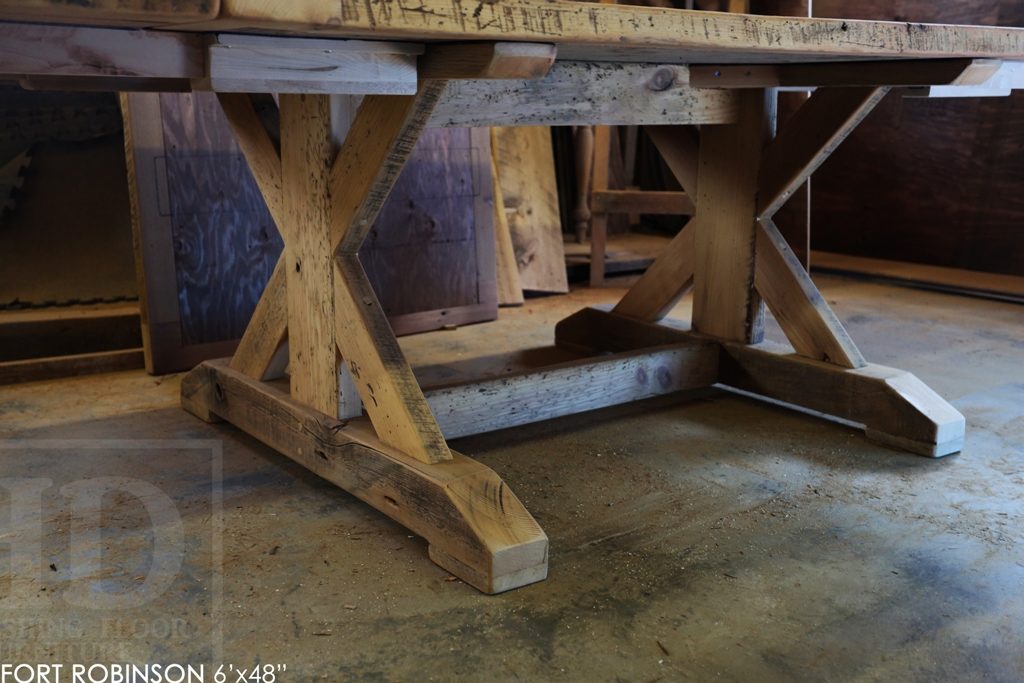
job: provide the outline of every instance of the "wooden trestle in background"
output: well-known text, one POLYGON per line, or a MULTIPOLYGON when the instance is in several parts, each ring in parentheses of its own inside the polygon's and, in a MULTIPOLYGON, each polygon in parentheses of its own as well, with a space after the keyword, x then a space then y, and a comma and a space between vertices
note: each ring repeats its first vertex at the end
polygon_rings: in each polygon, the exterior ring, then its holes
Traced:
MULTIPOLYGON (((225 419, 426 538, 432 560, 482 591, 494 593, 544 579, 547 573, 548 538, 494 471, 447 448, 450 438, 716 384, 863 424, 869 438, 927 456, 942 456, 961 449, 965 418, 911 374, 867 363, 772 223, 772 214, 888 92, 887 74, 905 80, 950 82, 972 66, 968 61, 941 75, 931 62, 907 62, 894 71, 875 70, 872 82, 843 83, 844 68, 812 74, 822 85, 784 129, 774 136, 774 84, 786 67, 760 72, 761 83, 742 82, 725 116, 702 129, 699 144, 689 128, 658 128, 657 142, 696 207, 696 217, 613 310, 585 309, 557 324, 556 344, 581 353, 580 360, 509 376, 423 390, 417 383, 358 262, 358 248, 421 131, 435 115, 449 78, 537 78, 545 74, 556 56, 551 45, 516 49, 483 44, 471 49, 428 48, 416 95, 367 95, 339 150, 333 141, 328 95, 281 95, 280 136, 267 131, 247 95, 221 95, 222 103, 285 242, 285 250, 236 355, 229 361, 203 362, 182 383, 182 405, 205 420, 225 419), (692 331, 659 321, 689 287, 696 289, 692 331), (796 352, 761 341, 766 304, 779 322, 796 352), (285 345, 291 380, 283 378, 285 345)), ((611 123, 597 110, 591 123, 611 123)))

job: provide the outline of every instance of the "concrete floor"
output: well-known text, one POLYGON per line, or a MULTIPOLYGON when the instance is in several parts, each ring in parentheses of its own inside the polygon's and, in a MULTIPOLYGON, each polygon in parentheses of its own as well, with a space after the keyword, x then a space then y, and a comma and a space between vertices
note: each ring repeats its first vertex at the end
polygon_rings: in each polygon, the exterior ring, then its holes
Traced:
MULTIPOLYGON (((822 289, 871 361, 912 370, 966 415, 969 427, 964 454, 936 461, 886 450, 847 427, 713 390, 683 402, 662 400, 456 441, 454 447, 492 466, 520 497, 551 538, 549 580, 496 597, 483 596, 430 563, 423 542, 378 513, 232 428, 202 423, 176 408, 178 380, 131 373, 0 388, 0 435, 34 439, 173 439, 166 442, 31 442, 5 451, 0 477, 50 478, 56 487, 88 477, 116 475, 149 481, 175 501, 185 561, 171 583, 140 606, 100 609, 76 606, 65 591, 91 578, 94 592, 136 591, 157 561, 150 551, 167 529, 153 531, 136 498, 107 497, 100 537, 75 541, 70 492, 53 488, 43 494, 43 574, 0 580, 1 661, 118 661, 288 665, 277 681, 561 680, 616 681, 699 680, 1022 681, 1024 673, 1024 307, 833 278, 821 280, 822 289)), ((403 339, 410 360, 433 377, 451 376, 467 357, 543 347, 551 342, 550 324, 582 305, 613 300, 623 290, 611 288, 528 302, 495 323, 403 339)), ((31 536, 22 517, 0 542, 31 536)), ((493 369, 515 365, 515 354, 493 369)), ((685 301, 673 315, 689 315, 685 301)))

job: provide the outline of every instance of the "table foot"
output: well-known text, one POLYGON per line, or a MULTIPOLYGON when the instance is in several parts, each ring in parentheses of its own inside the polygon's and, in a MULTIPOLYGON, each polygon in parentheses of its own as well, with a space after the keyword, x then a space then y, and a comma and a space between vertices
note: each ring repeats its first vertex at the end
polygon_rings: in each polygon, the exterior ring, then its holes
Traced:
MULTIPOLYGON (((932 457, 940 457, 961 451, 966 423, 964 416, 910 372, 872 364, 849 368, 800 356, 787 347, 766 342, 750 345, 735 342, 717 341, 721 348, 716 383, 762 397, 863 425, 868 438, 892 448, 932 457)), ((556 328, 556 343, 565 348, 596 353, 630 351, 650 347, 699 341, 708 342, 711 338, 673 326, 671 322, 656 324, 636 320, 599 308, 587 308, 559 322, 556 328)))
POLYGON ((287 388, 256 380, 230 368, 226 360, 203 362, 182 380, 182 407, 203 419, 213 416, 224 419, 318 475, 349 492, 428 541, 431 560, 484 593, 498 593, 545 579, 547 573, 548 537, 510 489, 493 470, 478 462, 454 452, 452 460, 427 464, 380 442, 367 418, 339 420, 301 404, 287 395, 287 388))

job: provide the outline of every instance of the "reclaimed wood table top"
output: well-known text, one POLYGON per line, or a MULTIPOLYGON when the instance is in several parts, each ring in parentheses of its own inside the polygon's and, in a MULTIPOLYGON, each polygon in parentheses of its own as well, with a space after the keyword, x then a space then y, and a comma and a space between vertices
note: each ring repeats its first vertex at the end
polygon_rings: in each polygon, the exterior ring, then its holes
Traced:
POLYGON ((297 0, 96 0, 76 5, 63 0, 0 0, 0 20, 57 22, 107 27, 130 26, 186 31, 247 32, 325 37, 398 39, 412 41, 457 41, 486 40, 548 42, 558 45, 559 59, 677 63, 740 63, 958 57, 1024 59, 1024 29, 812 18, 761 16, 550 0, 297 0))

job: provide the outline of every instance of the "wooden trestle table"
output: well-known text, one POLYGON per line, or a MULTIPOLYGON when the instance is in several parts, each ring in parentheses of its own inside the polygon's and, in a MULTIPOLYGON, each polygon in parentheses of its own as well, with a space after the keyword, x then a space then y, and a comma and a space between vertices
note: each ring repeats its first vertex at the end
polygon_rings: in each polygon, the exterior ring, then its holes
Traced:
POLYGON ((493 470, 448 448, 446 439, 692 388, 721 385, 864 425, 867 438, 933 458, 960 451, 966 426, 962 415, 910 373, 867 363, 774 226, 771 216, 892 88, 996 95, 1018 85, 1016 60, 1024 60, 1024 31, 1011 29, 756 16, 544 0, 93 0, 0 0, 0 75, 31 87, 174 91, 215 90, 286 246, 234 357, 200 364, 182 381, 182 405, 202 419, 228 421, 426 538, 433 561, 483 592, 497 593, 546 578, 549 538, 493 470), (614 308, 581 310, 555 326, 555 343, 580 353, 579 361, 456 386, 419 387, 357 259, 359 246, 425 126, 630 124, 645 125, 696 208, 696 216, 614 308), (787 125, 775 131, 774 102, 778 88, 815 89, 787 125), (690 329, 661 320, 691 287, 695 295, 690 329), (766 306, 777 319, 793 348, 770 345, 761 338, 766 306), (354 119, 332 116, 332 97, 364 95, 354 119), (267 107, 267 93, 278 94, 279 108, 267 107))

